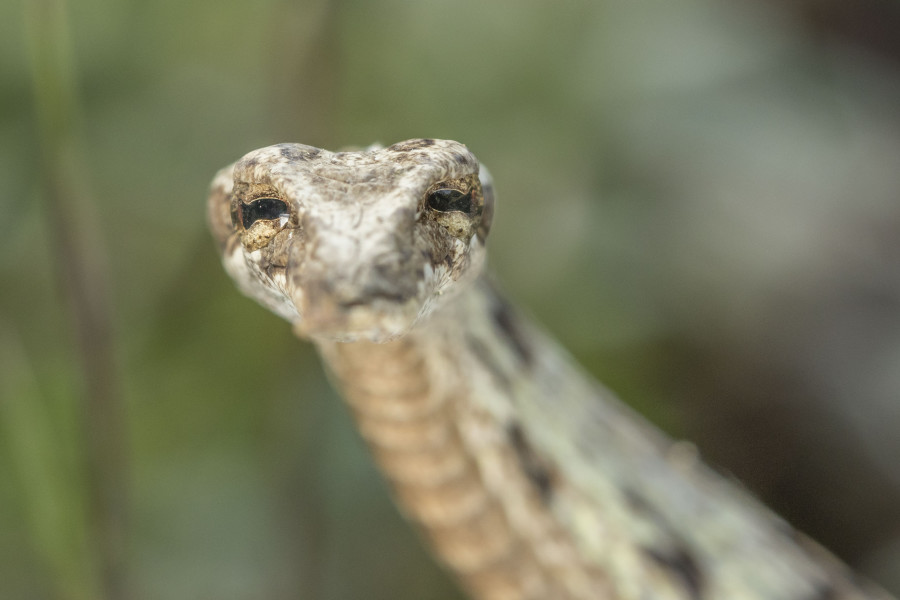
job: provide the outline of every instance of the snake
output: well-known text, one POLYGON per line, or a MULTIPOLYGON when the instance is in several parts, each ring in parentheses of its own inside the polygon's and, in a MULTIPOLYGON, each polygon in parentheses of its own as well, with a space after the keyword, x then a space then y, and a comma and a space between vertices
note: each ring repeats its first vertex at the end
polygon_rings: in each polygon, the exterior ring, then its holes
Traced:
POLYGON ((289 142, 254 150, 215 174, 208 198, 208 220, 226 270, 241 291, 290 323, 296 335, 314 344, 404 516, 419 530, 427 546, 472 600, 890 600, 890 594, 859 577, 833 555, 759 503, 736 482, 705 465, 692 443, 670 439, 587 374, 563 348, 508 300, 485 264, 485 246, 495 215, 495 193, 491 175, 466 146, 456 141, 423 138, 336 152, 289 142))

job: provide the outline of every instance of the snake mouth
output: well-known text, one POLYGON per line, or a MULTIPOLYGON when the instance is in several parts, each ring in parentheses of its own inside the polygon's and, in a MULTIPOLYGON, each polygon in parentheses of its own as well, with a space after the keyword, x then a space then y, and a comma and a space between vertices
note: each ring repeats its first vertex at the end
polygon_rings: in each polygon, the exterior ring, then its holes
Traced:
POLYGON ((413 327, 419 316, 420 303, 415 296, 395 292, 381 291, 351 298, 342 298, 334 294, 312 288, 306 290, 299 307, 300 319, 294 323, 296 331, 305 337, 335 341, 354 341, 364 339, 376 342, 386 342, 404 335, 413 327))
POLYGON ((357 248, 349 243, 339 248, 319 248, 291 266, 295 276, 290 283, 290 292, 300 315, 296 330, 307 337, 346 341, 361 339, 384 341, 398 337, 409 331, 418 318, 424 304, 424 295, 427 289, 422 283, 424 268, 420 265, 422 258, 410 253, 407 259, 398 261, 395 257, 400 252, 394 250, 394 244, 390 253, 371 253, 363 262, 360 252, 341 254, 341 248, 357 248))
POLYGON ((398 293, 380 292, 376 292, 364 298, 342 301, 337 303, 341 308, 349 310, 358 307, 363 307, 382 302, 394 305, 398 305, 403 304, 411 300, 410 296, 398 293))

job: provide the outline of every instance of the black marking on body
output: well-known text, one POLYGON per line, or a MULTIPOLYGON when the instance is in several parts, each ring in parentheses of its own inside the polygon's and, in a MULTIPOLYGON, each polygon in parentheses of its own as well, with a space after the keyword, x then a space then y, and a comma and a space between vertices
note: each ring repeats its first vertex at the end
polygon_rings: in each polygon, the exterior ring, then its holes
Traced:
POLYGON ((521 326, 521 322, 513 308, 495 289, 491 287, 493 302, 490 313, 497 330, 509 344, 525 367, 532 367, 535 358, 534 353, 521 326))
POLYGON ((466 343, 478 363, 486 369, 494 380, 497 386, 505 390, 509 390, 511 386, 511 382, 508 376, 503 370, 494 357, 487 346, 479 339, 469 334, 466 338, 466 343))
MULTIPOLYGON (((655 520, 657 520, 658 514, 646 499, 638 493, 633 490, 627 488, 623 490, 623 494, 628 504, 634 511, 651 517, 655 520)), ((666 527, 668 526, 663 521, 662 525, 666 527)))
POLYGON ((507 428, 510 441, 515 451, 520 466, 527 478, 533 485, 544 504, 549 504, 552 500, 554 485, 553 472, 546 463, 534 450, 521 427, 518 423, 512 422, 507 428))
POLYGON ((700 562, 686 544, 682 541, 663 515, 645 498, 635 491, 630 489, 624 489, 623 494, 626 502, 636 513, 653 522, 664 535, 668 542, 666 547, 646 547, 642 548, 645 555, 658 565, 668 571, 682 583, 692 599, 697 600, 702 600, 705 586, 705 580, 700 562))
POLYGON ((826 583, 819 586, 806 600, 837 600, 839 597, 838 589, 831 583, 826 583))
POLYGON ((698 562, 686 546, 675 546, 667 549, 653 548, 646 547, 642 548, 644 554, 661 567, 665 569, 682 582, 692 600, 702 600, 703 596, 704 580, 703 574, 698 562))

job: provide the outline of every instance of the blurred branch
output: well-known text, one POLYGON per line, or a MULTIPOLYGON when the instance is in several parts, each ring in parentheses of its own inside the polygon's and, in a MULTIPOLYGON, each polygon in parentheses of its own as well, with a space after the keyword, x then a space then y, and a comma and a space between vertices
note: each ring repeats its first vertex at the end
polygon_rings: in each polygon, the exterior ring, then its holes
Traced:
POLYGON ((339 3, 332 0, 306 0, 300 3, 284 0, 276 4, 270 28, 277 43, 271 44, 271 53, 265 64, 270 65, 268 97, 271 104, 271 131, 277 138, 326 147, 334 141, 338 106, 339 79, 341 73, 339 40, 340 22, 339 3))
POLYGON ((99 587, 87 545, 82 494, 65 458, 72 448, 61 441, 50 410, 39 388, 36 374, 17 335, 0 321, 0 418, 0 426, 9 448, 17 484, 20 489, 25 520, 37 551, 53 575, 52 582, 61 598, 68 600, 95 600, 99 587))
POLYGON ((53 253, 59 286, 68 309, 84 383, 83 404, 84 450, 88 481, 88 506, 89 540, 99 565, 102 596, 107 600, 127 598, 125 570, 126 465, 125 420, 113 355, 110 310, 105 273, 90 197, 87 193, 77 117, 77 95, 64 0, 33 0, 26 3, 26 22, 33 77, 35 108, 41 155, 42 189, 49 236, 54 243, 53 253))
MULTIPOLYGON (((277 43, 272 44, 265 64, 269 65, 267 97, 271 105, 269 131, 278 139, 328 146, 335 138, 340 58, 339 45, 340 17, 339 4, 333 0, 307 0, 298 3, 284 0, 275 4, 270 28, 277 43)), ((299 597, 310 598, 326 597, 329 586, 329 575, 335 571, 328 568, 328 533, 325 526, 327 499, 317 483, 316 462, 304 462, 304 468, 285 474, 284 479, 288 484, 286 494, 292 497, 302 490, 304 509, 298 516, 298 521, 283 524, 294 529, 292 553, 299 568, 293 584, 299 597)), ((310 429, 302 444, 315 449, 318 439, 310 429)), ((311 457, 314 453, 302 452, 300 456, 311 457)))

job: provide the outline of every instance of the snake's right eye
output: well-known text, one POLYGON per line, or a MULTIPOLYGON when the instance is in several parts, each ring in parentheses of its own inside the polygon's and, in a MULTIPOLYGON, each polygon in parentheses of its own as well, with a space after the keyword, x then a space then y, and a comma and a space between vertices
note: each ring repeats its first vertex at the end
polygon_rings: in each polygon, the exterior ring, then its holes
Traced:
POLYGON ((259 198, 249 203, 240 205, 240 211, 241 223, 244 229, 248 229, 256 222, 262 220, 274 221, 289 218, 290 214, 288 206, 285 202, 276 198, 265 197, 259 198))

